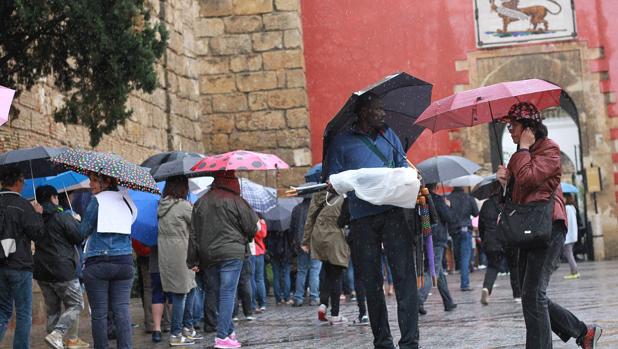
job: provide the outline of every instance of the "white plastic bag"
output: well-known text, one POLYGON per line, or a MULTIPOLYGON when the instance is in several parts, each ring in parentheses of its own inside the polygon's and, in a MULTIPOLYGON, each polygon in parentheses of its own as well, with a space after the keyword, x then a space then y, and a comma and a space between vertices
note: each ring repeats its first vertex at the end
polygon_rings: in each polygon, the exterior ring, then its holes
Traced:
POLYGON ((365 169, 350 170, 329 176, 330 182, 335 190, 340 194, 344 194, 353 190, 357 197, 375 205, 391 205, 406 208, 414 208, 420 188, 420 181, 418 178, 416 170, 411 168, 363 168, 365 169))

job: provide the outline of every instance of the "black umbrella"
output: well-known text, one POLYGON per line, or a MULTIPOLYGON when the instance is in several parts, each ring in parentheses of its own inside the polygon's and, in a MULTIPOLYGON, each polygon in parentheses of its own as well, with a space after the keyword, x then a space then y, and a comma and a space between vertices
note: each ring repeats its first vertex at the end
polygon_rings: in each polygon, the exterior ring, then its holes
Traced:
POLYGON ((154 173, 151 169, 151 173, 156 181, 161 181, 173 176, 184 175, 190 177, 203 176, 206 172, 201 171, 201 172, 192 171, 191 168, 204 156, 197 156, 189 155, 179 159, 163 163, 155 167, 154 173))
POLYGON ((57 155, 67 150, 67 147, 51 147, 39 146, 39 147, 19 149, 0 154, 0 167, 10 165, 20 168, 25 178, 28 179, 41 177, 54 176, 67 170, 59 168, 49 161, 50 157, 57 155))
POLYGON ((197 153, 180 151, 170 151, 156 154, 144 160, 140 166, 150 168, 150 172, 153 176, 157 170, 159 166, 165 163, 181 159, 188 156, 194 157, 198 157, 202 158, 205 155, 197 153))
POLYGON ((291 215, 293 208, 299 204, 303 200, 300 198, 282 198, 278 200, 277 206, 270 210, 262 214, 266 222, 268 230, 277 231, 282 231, 286 230, 290 228, 291 220, 291 215))
POLYGON ((354 110, 359 97, 368 92, 372 93, 380 97, 384 103, 385 119, 386 124, 397 134, 403 147, 406 152, 422 132, 424 128, 413 124, 417 117, 430 105, 431 99, 432 85, 424 81, 414 77, 404 72, 400 72, 386 77, 378 82, 352 94, 343 107, 327 125, 323 136, 323 167, 322 178, 328 175, 327 155, 329 150, 329 146, 336 135, 349 129, 352 124, 358 119, 354 110))

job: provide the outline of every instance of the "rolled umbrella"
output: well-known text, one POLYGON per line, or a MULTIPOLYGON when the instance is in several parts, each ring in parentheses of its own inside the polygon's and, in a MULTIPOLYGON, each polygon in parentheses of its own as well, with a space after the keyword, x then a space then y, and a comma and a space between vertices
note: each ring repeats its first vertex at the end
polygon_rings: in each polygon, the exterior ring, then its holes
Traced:
POLYGON ((157 186, 155 181, 147 169, 139 166, 128 161, 115 154, 90 151, 70 149, 60 154, 52 157, 50 160, 70 170, 87 175, 90 173, 102 174, 116 179, 119 185, 130 189, 160 194, 160 190, 157 186))
POLYGON ((465 158, 458 156, 452 156, 436 156, 423 161, 417 165, 417 168, 421 174, 424 184, 438 183, 457 178, 463 176, 470 175, 482 168, 477 164, 465 158))

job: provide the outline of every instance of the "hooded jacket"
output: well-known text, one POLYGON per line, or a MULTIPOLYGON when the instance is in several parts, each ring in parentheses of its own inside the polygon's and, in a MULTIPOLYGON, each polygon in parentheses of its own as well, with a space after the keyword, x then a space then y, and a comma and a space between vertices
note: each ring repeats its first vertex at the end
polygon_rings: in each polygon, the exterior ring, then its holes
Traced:
POLYGON ((9 255, 8 260, 0 262, 0 267, 6 267, 12 269, 26 271, 32 271, 33 265, 33 261, 31 245, 32 240, 36 241, 44 236, 44 229, 42 216, 36 212, 30 203, 22 197, 19 193, 13 192, 3 188, 0 191, 0 208, 5 210, 5 220, 1 229, 8 229, 7 234, 15 237, 16 250, 13 254, 9 255))
POLYGON ((192 227, 189 245, 189 253, 186 264, 190 267, 199 265, 202 270, 209 266, 223 261, 237 259, 242 260, 250 254, 248 243, 253 239, 258 229, 258 216, 245 200, 241 198, 235 186, 229 186, 215 181, 212 189, 197 201, 193 209, 191 223, 192 227))
POLYGON ((188 201, 181 199, 177 199, 166 196, 160 200, 157 213, 158 219, 158 235, 157 239, 158 257, 158 264, 163 291, 181 294, 187 294, 192 288, 196 287, 195 277, 195 273, 187 267, 186 263, 191 227, 192 206, 188 201))
POLYGON ((514 180, 514 184, 512 190, 512 201, 516 203, 523 204, 538 201, 548 201, 555 190, 555 195, 553 217, 554 221, 562 220, 566 227, 566 214, 563 195, 560 185, 561 175, 561 163, 559 146, 553 141, 547 138, 539 139, 531 146, 529 150, 518 150, 511 158, 508 165, 509 174, 514 180))
POLYGON ((51 282, 60 282, 69 281, 77 278, 77 269, 79 266, 79 255, 77 247, 82 240, 79 230, 79 225, 69 212, 63 212, 61 208, 51 203, 43 203, 44 236, 39 240, 35 242, 35 246, 33 278, 40 281, 51 282))
POLYGON ((479 214, 479 233, 484 250, 494 252, 502 251, 503 247, 503 244, 497 232, 497 222, 498 216, 501 211, 501 207, 499 205, 499 197, 494 195, 487 199, 483 204, 479 214))

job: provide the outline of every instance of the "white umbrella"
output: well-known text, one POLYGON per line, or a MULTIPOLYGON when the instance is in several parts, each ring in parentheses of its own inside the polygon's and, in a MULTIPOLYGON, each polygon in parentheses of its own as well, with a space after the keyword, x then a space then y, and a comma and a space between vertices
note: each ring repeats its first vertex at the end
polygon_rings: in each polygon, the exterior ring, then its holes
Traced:
POLYGON ((472 187, 474 186, 483 180, 483 177, 473 174, 472 175, 468 175, 459 177, 449 180, 443 182, 443 184, 452 187, 472 187))

